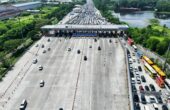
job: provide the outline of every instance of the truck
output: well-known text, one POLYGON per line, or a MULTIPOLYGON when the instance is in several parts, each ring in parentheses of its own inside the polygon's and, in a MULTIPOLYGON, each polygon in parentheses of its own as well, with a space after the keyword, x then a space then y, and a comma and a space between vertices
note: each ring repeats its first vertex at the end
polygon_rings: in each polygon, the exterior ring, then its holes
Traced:
POLYGON ((163 81, 158 75, 156 78, 156 82, 160 88, 164 88, 165 87, 164 83, 164 79, 163 81))
POLYGON ((133 38, 132 40, 129 36, 127 41, 130 46, 132 46, 134 43, 133 38))

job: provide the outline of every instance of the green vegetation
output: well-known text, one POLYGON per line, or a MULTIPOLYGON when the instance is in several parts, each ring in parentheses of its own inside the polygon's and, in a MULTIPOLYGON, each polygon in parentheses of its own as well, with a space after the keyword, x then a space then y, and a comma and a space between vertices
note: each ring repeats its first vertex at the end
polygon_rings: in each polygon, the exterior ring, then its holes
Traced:
POLYGON ((33 15, 27 12, 24 12, 20 14, 20 16, 8 20, 2 21, 0 21, 0 80, 2 80, 2 78, 6 73, 14 64, 17 60, 24 52, 25 50, 37 40, 41 38, 41 34, 40 27, 44 25, 57 23, 60 20, 74 7, 74 3, 69 3, 71 4, 62 4, 55 6, 44 6, 40 8, 39 7, 40 13, 36 14, 33 15))
MULTIPOLYGON (((151 23, 148 27, 140 29, 138 28, 130 28, 128 31, 129 35, 133 35, 131 36, 135 41, 136 43, 140 44, 145 47, 150 49, 150 50, 155 52, 159 54, 160 55, 165 56, 166 54, 167 49, 170 42, 170 29, 169 29, 164 25, 165 26, 160 26, 158 20, 154 19, 150 20, 150 22, 151 23)), ((170 60, 169 58, 168 62, 170 62, 170 60)), ((170 59, 170 55, 169 57, 170 59)))
POLYGON ((110 0, 93 0, 95 5, 97 9, 99 9, 103 17, 104 17, 110 22, 116 24, 122 24, 122 22, 120 22, 118 18, 113 15, 112 16, 112 11, 116 9, 117 5, 118 6, 116 1, 110 0))

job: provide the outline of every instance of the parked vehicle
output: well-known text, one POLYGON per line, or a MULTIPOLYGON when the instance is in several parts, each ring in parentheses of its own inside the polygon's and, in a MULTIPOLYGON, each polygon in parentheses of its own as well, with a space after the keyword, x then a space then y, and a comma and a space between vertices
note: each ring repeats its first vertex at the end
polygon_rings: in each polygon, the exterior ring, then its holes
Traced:
POLYGON ((71 51, 71 48, 68 48, 68 51, 71 51))
POLYGON ((141 77, 142 82, 146 82, 146 80, 144 76, 142 74, 141 77))
POLYGON ((151 90, 152 91, 156 91, 156 90, 153 84, 148 85, 150 86, 151 90))
POLYGON ((154 97, 152 96, 150 96, 149 101, 150 99, 150 103, 156 103, 156 101, 154 97))
POLYGON ((101 47, 99 45, 98 50, 101 50, 101 47))
POLYGON ((142 104, 146 104, 146 102, 147 104, 146 99, 144 94, 141 94, 141 102, 142 104))
POLYGON ((162 106, 162 110, 168 110, 168 108, 165 104, 163 105, 162 106))
POLYGON ((139 88, 140 92, 144 92, 144 89, 142 85, 140 85, 139 88))
POLYGON ((155 96, 158 102, 158 103, 162 104, 163 103, 162 99, 160 95, 157 95, 155 96))
POLYGON ((150 91, 149 87, 146 85, 145 84, 145 89, 146 91, 150 91))
POLYGON ((80 50, 77 50, 77 53, 80 54, 80 50))
POLYGON ((84 60, 86 61, 87 60, 87 56, 84 56, 84 60))
POLYGON ((141 73, 142 69, 141 66, 138 66, 138 69, 141 73))
POLYGON ((139 102, 139 96, 136 94, 134 94, 134 98, 133 96, 134 102, 139 102))
POLYGON ((132 91, 134 92, 138 91, 137 90, 135 85, 132 85, 132 91))
POLYGON ((134 106, 135 110, 141 110, 140 107, 139 103, 134 103, 134 106))

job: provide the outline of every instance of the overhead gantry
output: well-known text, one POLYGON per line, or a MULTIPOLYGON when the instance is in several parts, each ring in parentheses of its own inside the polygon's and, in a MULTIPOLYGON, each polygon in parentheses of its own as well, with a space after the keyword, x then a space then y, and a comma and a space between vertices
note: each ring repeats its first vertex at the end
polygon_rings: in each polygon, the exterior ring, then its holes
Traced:
POLYGON ((60 37, 64 37, 62 36, 67 37, 67 36, 70 37, 117 37, 118 34, 121 34, 125 32, 128 28, 128 26, 126 25, 115 25, 111 24, 107 25, 76 25, 64 24, 60 24, 58 25, 46 25, 42 27, 41 26, 42 33, 46 36, 51 36, 60 37))

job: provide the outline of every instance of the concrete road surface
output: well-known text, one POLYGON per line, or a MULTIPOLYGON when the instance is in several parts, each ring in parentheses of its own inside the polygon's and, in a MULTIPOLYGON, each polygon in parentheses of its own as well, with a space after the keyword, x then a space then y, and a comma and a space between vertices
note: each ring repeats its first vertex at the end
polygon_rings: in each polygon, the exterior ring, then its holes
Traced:
MULTIPOLYGON (((40 48, 37 58, 39 63, 31 65, 28 70, 25 74, 23 78, 15 92, 11 95, 10 99, 4 107, 3 110, 18 110, 19 106, 23 99, 27 99, 28 103, 26 110, 57 110, 61 107, 65 110, 129 110, 129 104, 127 82, 127 75, 126 71, 125 58, 123 50, 119 42, 115 43, 116 38, 111 38, 113 42, 111 44, 109 41, 110 38, 99 38, 95 43, 93 38, 73 38, 69 39, 61 38, 56 38, 52 37, 50 42, 46 42, 48 38, 44 38, 45 48, 40 48), (45 80, 45 86, 40 88, 39 84, 40 80, 45 80), (46 53, 42 53, 44 49, 48 49, 46 48, 50 47, 52 51, 47 51, 46 53), (39 65, 41 65, 44 67, 42 71, 37 70, 39 65), (81 53, 77 54, 77 49, 80 49, 81 53), (98 51, 98 46, 101 46, 101 51, 98 51), (87 56, 87 61, 84 61, 84 56, 87 56), (71 51, 68 51, 68 48, 71 48, 71 51), (90 45, 93 48, 89 48, 90 45)), ((32 48, 38 48, 33 46, 32 48)), ((32 60, 29 61, 32 62, 32 60)))

